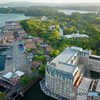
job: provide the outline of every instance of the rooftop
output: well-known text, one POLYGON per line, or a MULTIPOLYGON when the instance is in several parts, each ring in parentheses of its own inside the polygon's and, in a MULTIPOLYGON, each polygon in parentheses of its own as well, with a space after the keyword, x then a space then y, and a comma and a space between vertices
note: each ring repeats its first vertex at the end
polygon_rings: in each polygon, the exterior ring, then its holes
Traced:
POLYGON ((46 42, 41 42, 40 45, 46 45, 44 44, 48 45, 48 43, 46 42))
POLYGON ((92 50, 81 50, 83 51, 79 51, 81 52, 89 54, 91 51, 92 50))
POLYGON ((64 63, 59 62, 55 68, 69 73, 73 73, 77 66, 72 65, 64 63))
POLYGON ((97 84, 96 91, 97 92, 99 92, 100 94, 100 79, 99 79, 97 84))
POLYGON ((81 82, 79 86, 79 88, 82 88, 88 91, 92 81, 92 79, 89 79, 84 77, 81 82))
POLYGON ((89 57, 89 59, 100 60, 100 56, 92 55, 89 57))
MULTIPOLYGON (((7 74, 3 75, 3 78, 10 79, 13 74, 12 72, 8 72, 7 74)), ((24 75, 25 73, 21 71, 16 71, 15 73, 20 77, 24 75)))
POLYGON ((59 55, 51 62, 55 63, 58 63, 59 61, 64 63, 68 63, 77 52, 78 51, 73 50, 76 49, 77 50, 81 50, 81 48, 75 47, 70 47, 72 48, 69 47, 67 48, 59 55))

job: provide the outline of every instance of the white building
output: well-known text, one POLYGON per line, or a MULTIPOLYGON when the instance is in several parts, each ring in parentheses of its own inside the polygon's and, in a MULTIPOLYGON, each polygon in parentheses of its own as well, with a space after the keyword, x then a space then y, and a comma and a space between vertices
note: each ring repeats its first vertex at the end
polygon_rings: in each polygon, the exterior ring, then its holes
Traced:
POLYGON ((64 35, 64 38, 68 38, 67 39, 71 38, 76 39, 85 37, 83 38, 90 38, 88 35, 84 34, 79 34, 79 32, 78 30, 76 34, 74 34, 74 33, 70 35, 64 35))

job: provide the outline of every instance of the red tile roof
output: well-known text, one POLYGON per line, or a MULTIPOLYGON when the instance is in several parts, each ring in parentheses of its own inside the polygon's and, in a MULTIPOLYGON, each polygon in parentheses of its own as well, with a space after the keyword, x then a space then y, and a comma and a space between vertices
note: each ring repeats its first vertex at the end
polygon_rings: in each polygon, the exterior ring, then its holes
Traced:
POLYGON ((20 31, 18 32, 22 34, 26 33, 23 29, 22 31, 20 31))
POLYGON ((54 49, 49 45, 49 46, 46 47, 46 51, 50 51, 54 49))
POLYGON ((12 35, 8 35, 10 36, 5 36, 5 38, 7 38, 9 40, 14 40, 14 36, 12 35))
POLYGON ((21 40, 22 38, 21 37, 17 37, 17 40, 21 40))
POLYGON ((38 43, 42 43, 44 41, 42 39, 38 39, 37 41, 38 43))
POLYGON ((29 48, 36 48, 36 47, 35 43, 30 43, 32 44, 26 44, 26 47, 29 48))
POLYGON ((39 39, 39 37, 33 37, 34 40, 39 39))

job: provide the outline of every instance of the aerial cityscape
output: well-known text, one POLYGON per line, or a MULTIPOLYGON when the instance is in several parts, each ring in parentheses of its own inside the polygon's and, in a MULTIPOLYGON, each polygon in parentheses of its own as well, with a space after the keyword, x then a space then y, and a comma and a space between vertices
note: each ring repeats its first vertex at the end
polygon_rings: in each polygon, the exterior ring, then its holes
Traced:
POLYGON ((93 0, 87 2, 87 1, 72 0, 68 1, 63 0, 59 1, 50 0, 52 1, 43 0, 35 2, 31 0, 27 1, 21 0, 5 0, 0 2, 0 100, 41 100, 39 99, 46 100, 100 100, 100 2, 97 0, 93 1, 93 0))

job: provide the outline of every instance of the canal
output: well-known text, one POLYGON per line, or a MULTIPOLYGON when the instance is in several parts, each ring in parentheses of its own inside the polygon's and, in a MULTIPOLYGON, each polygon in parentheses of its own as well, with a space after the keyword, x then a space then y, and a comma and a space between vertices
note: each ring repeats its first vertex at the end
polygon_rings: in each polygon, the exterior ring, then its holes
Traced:
POLYGON ((92 71, 90 71, 91 77, 93 79, 100 79, 100 73, 92 71))
POLYGON ((52 98, 45 95, 42 91, 40 87, 39 83, 41 79, 37 81, 24 95, 24 98, 20 99, 23 100, 56 100, 52 98))
POLYGON ((6 68, 5 67, 6 56, 4 56, 0 55, 0 71, 2 71, 6 68))

